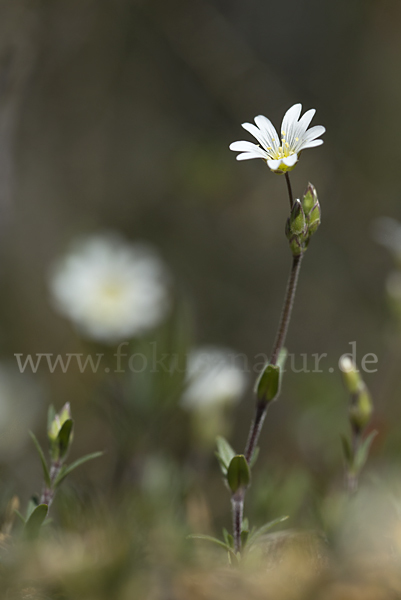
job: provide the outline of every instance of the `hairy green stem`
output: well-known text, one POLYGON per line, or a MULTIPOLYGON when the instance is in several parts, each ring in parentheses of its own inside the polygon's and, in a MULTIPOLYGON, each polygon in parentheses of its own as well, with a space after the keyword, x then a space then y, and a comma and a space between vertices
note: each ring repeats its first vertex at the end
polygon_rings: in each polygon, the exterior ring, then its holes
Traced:
POLYGON ((60 460, 55 460, 51 462, 50 473, 50 483, 51 483, 50 487, 45 486, 42 493, 40 500, 40 504, 47 504, 49 508, 54 498, 55 493, 54 484, 61 469, 62 464, 60 460))
MULTIPOLYGON (((348 468, 346 472, 346 488, 349 495, 352 496, 357 492, 359 481, 359 475, 360 474, 349 468, 348 468)), ((354 462, 361 443, 361 436, 362 432, 360 428, 356 426, 351 425, 352 429, 351 438, 351 449, 354 462)))
POLYGON ((290 205, 290 209, 292 210, 294 202, 292 189, 288 171, 285 174, 285 179, 286 181, 289 198, 290 205))
MULTIPOLYGON (((291 317, 297 284, 299 274, 303 255, 293 256, 293 261, 289 278, 281 317, 275 341, 271 355, 270 364, 276 365, 280 352, 284 345, 291 317)), ((263 401, 259 401, 256 406, 255 414, 249 434, 245 451, 245 457, 249 463, 251 459, 255 450, 267 411, 268 405, 263 401)))
MULTIPOLYGON (((303 254, 293 256, 292 264, 279 325, 272 351, 270 360, 270 364, 276 365, 281 351, 284 346, 292 312, 297 285, 303 254)), ((258 401, 255 408, 255 412, 249 433, 244 453, 247 462, 250 463, 256 448, 266 415, 268 406, 265 401, 258 401)), ((241 532, 242 518, 245 495, 245 490, 243 489, 240 494, 234 494, 232 498, 233 530, 235 552, 241 551, 241 532)), ((288 173, 285 176, 291 209, 293 205, 293 197, 291 185, 288 173)))
POLYGON ((245 491, 244 489, 240 489, 232 496, 231 501, 232 507, 233 527, 234 549, 235 553, 240 552, 241 548, 241 534, 243 517, 244 499, 245 491))

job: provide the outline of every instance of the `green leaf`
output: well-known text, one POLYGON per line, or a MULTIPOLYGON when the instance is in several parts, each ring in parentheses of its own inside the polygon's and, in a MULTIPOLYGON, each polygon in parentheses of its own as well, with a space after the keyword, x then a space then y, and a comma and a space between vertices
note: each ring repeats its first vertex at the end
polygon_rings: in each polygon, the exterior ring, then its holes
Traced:
POLYGON ((247 530, 249 533, 249 522, 248 518, 244 518, 241 525, 241 531, 247 530))
POLYGON ((223 548, 227 551, 235 558, 237 558, 237 557, 234 551, 229 545, 218 539, 211 536, 200 534, 192 534, 188 536, 187 535, 187 539, 198 539, 210 542, 215 544, 223 548))
POLYGON ((219 464, 221 470, 224 476, 226 476, 227 472, 227 467, 225 463, 222 459, 220 455, 217 451, 215 451, 215 455, 219 464))
POLYGON ((257 459, 259 455, 260 449, 259 447, 255 447, 254 451, 249 463, 249 467, 252 469, 257 460, 257 459))
POLYGON ((345 435, 341 435, 341 439, 343 451, 344 458, 348 466, 352 464, 352 452, 349 440, 348 439, 345 435))
POLYGON ((56 411, 53 405, 50 405, 48 409, 47 422, 47 427, 48 431, 50 430, 54 419, 56 415, 56 411))
POLYGON ((26 520, 24 516, 16 509, 14 509, 14 514, 18 516, 21 521, 25 524, 26 522, 26 520))
POLYGON ((288 519, 290 517, 286 516, 283 516, 269 522, 252 532, 248 540, 248 547, 255 542, 258 538, 266 533, 276 525, 288 519))
POLYGON ((249 535, 249 530, 245 529, 244 528, 241 532, 241 544, 242 548, 245 548, 249 535))
POLYGON ((62 481, 75 469, 83 464, 88 461, 103 456, 103 451, 99 451, 87 455, 78 459, 69 466, 63 466, 59 474, 54 483, 54 487, 59 486, 62 481))
POLYGON ((374 430, 364 439, 357 451, 355 457, 353 466, 356 473, 360 472, 367 460, 370 448, 372 443, 378 432, 374 430))
POLYGON ((279 395, 281 382, 281 370, 279 365, 275 365, 267 364, 260 377, 257 382, 256 391, 258 399, 268 403, 274 400, 279 395))
POLYGON ((33 512, 37 507, 39 504, 39 502, 36 496, 32 496, 34 497, 31 497, 28 503, 25 520, 28 521, 30 517, 33 512))
POLYGON ((251 476, 250 471, 248 464, 244 455, 237 455, 232 458, 227 471, 227 479, 230 489, 234 493, 241 488, 245 488, 249 485, 251 476))
POLYGON ((229 465, 232 459, 236 453, 228 442, 222 437, 218 436, 216 439, 217 451, 216 455, 220 463, 221 467, 225 467, 225 472, 223 471, 224 474, 226 474, 229 465))
POLYGON ((56 440, 56 444, 59 452, 59 456, 61 459, 65 457, 69 448, 73 426, 73 419, 67 419, 62 426, 59 432, 56 440))
POLYGON ((48 504, 39 504, 33 511, 30 516, 25 523, 24 532, 25 537, 29 539, 35 539, 38 535, 41 527, 47 515, 48 511, 48 504))
POLYGON ((225 540, 226 544, 232 548, 234 548, 234 539, 232 535, 224 528, 223 529, 223 536, 225 540))
POLYGON ((50 487, 51 485, 50 475, 46 460, 42 449, 36 437, 32 431, 29 432, 40 458, 42 466, 44 478, 47 487, 50 487))

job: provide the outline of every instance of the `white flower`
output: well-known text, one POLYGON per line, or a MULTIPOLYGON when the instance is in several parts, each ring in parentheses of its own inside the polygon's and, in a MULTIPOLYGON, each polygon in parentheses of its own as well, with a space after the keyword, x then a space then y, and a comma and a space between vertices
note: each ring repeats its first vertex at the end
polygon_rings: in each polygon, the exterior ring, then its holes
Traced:
POLYGON ((322 145, 324 140, 316 139, 325 132, 324 126, 315 126, 308 130, 309 125, 315 113, 315 109, 310 109, 299 119, 301 112, 302 104, 295 104, 284 115, 281 128, 281 136, 279 136, 270 120, 261 115, 255 117, 256 126, 250 123, 243 123, 242 127, 254 136, 258 141, 260 146, 247 141, 236 141, 229 146, 230 150, 242 152, 235 158, 242 160, 261 158, 266 161, 271 170, 278 173, 284 173, 293 169, 302 150, 322 145))
POLYGON ((388 275, 386 282, 386 288, 387 292, 391 299, 397 302, 401 302, 401 272, 395 271, 388 275))
POLYGON ((239 400, 246 388, 247 378, 244 372, 235 363, 236 354, 231 350, 211 347, 204 347, 192 351, 188 357, 187 366, 187 386, 183 395, 182 402, 183 406, 189 409, 201 409, 210 407, 214 405, 221 405, 232 404, 239 400))
POLYGON ((91 237, 74 245, 69 253, 55 264, 50 277, 50 286, 55 308, 62 314, 74 322, 82 334, 96 340, 111 343, 139 335, 158 324, 166 314, 169 306, 168 281, 165 267, 153 249, 143 244, 129 244, 116 234, 110 234, 91 237))
POLYGON ((395 255, 397 258, 401 258, 401 224, 395 219, 388 217, 381 217, 375 220, 373 230, 373 234, 375 241, 382 245, 395 255))

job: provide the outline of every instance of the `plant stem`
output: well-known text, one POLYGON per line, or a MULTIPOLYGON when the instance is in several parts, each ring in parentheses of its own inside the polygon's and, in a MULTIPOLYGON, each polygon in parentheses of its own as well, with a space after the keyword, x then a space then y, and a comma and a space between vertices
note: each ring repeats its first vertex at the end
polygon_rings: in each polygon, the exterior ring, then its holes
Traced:
POLYGON ((288 171, 287 173, 286 171, 285 176, 288 192, 290 205, 290 209, 294 208, 293 207, 294 202, 291 184, 288 171))
POLYGON ((280 352, 284 345, 291 317, 294 300, 303 255, 302 253, 293 257, 293 259, 289 278, 280 322, 272 352, 270 362, 271 365, 276 365, 280 352))
POLYGON ((40 504, 47 504, 49 508, 52 503, 55 493, 54 484, 62 466, 60 460, 55 460, 51 462, 50 471, 50 480, 51 484, 50 487, 45 486, 41 495, 40 504))
MULTIPOLYGON (((275 341, 273 347, 269 364, 276 365, 280 352, 284 346, 292 312, 297 285, 303 254, 293 255, 292 264, 285 295, 283 307, 275 341)), ((256 447, 263 425, 266 416, 268 405, 263 401, 258 401, 255 408, 255 414, 251 426, 244 453, 247 462, 250 463, 256 447)), ((242 489, 240 493, 236 493, 232 497, 233 531, 235 553, 241 551, 241 532, 243 509, 246 489, 242 489)), ((288 173, 285 174, 291 210, 294 202, 291 185, 288 173)))
POLYGON ((234 548, 235 554, 241 550, 241 535, 243 515, 244 500, 245 490, 242 488, 232 496, 231 502, 232 506, 233 528, 234 548))
MULTIPOLYGON (((280 352, 284 345, 292 312, 299 273, 303 254, 293 257, 292 265, 286 291, 282 313, 271 356, 270 364, 276 365, 280 352)), ((255 414, 250 431, 245 451, 245 456, 249 464, 254 453, 267 411, 268 405, 263 401, 259 401, 256 406, 255 414)))
MULTIPOLYGON (((348 467, 346 474, 346 487, 349 495, 352 496, 357 492, 359 481, 359 474, 349 468, 348 467)), ((353 462, 355 461, 355 457, 358 451, 361 441, 361 430, 357 427, 351 426, 352 428, 351 438, 353 462)))

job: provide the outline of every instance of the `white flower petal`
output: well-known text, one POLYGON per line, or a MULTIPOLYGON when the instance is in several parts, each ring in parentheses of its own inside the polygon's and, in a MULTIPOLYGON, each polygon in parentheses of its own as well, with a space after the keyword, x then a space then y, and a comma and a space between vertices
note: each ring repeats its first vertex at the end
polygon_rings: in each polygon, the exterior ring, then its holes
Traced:
POLYGON ((323 144, 323 140, 319 139, 320 140, 315 140, 301 144, 299 150, 303 150, 305 149, 319 146, 323 144))
POLYGON ((298 123, 298 134, 297 132, 298 137, 304 136, 303 135, 309 126, 316 112, 316 110, 314 109, 310 109, 302 116, 298 123))
POLYGON ((237 160, 246 160, 252 158, 260 158, 267 159, 268 156, 265 150, 264 150, 255 144, 247 141, 239 141, 233 143, 229 146, 231 150, 243 152, 252 155, 246 157, 246 158, 242 155, 237 156, 237 160))
POLYGON ((255 123, 259 128, 267 137, 267 139, 272 141, 279 145, 279 137, 275 128, 269 119, 262 115, 259 115, 254 118, 255 123))
POLYGON ((299 103, 292 106, 285 114, 282 122, 281 133, 285 137, 290 136, 292 130, 297 123, 303 106, 299 103))
POLYGON ((190 410, 202 410, 209 409, 216 405, 224 405, 238 402, 245 390, 247 383, 247 376, 235 361, 236 354, 233 350, 214 347, 203 347, 191 351, 188 358, 187 367, 186 387, 181 400, 182 406, 190 410))
POLYGON ((282 162, 289 167, 290 167, 294 166, 298 159, 298 158, 297 154, 294 154, 290 156, 282 159, 282 162))
POLYGON ((237 141, 230 144, 229 149, 233 151, 255 151, 255 149, 262 150, 260 151, 264 152, 260 147, 253 143, 248 141, 237 141))
POLYGON ((271 143, 270 137, 267 136, 265 131, 261 131, 259 128, 254 125, 250 123, 244 123, 243 122, 242 127, 257 139, 261 145, 265 148, 270 147, 271 143))
POLYGON ((326 130, 325 127, 321 126, 314 126, 305 133, 302 140, 302 143, 311 141, 324 134, 326 130))
POLYGON ((274 171, 278 169, 282 161, 283 160, 279 159, 277 160, 268 160, 267 163, 268 167, 272 170, 274 171))
POLYGON ((236 156, 236 160, 240 161, 245 160, 247 160, 257 158, 261 158, 266 159, 266 157, 260 155, 253 152, 244 152, 246 153, 242 153, 236 156))

